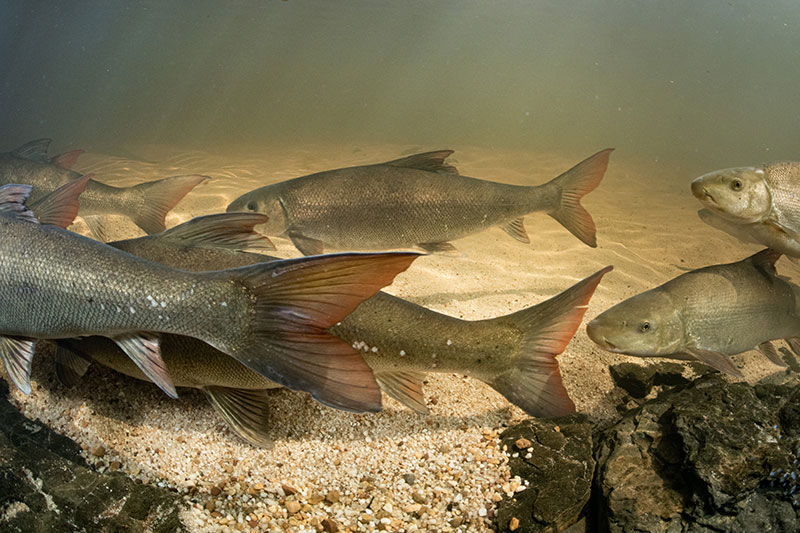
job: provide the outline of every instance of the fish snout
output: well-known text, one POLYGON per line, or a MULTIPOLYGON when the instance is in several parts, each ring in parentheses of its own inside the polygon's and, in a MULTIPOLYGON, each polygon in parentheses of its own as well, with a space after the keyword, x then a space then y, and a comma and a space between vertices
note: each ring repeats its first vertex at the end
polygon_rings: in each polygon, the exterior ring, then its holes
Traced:
POLYGON ((703 201, 707 201, 714 202, 713 195, 709 192, 702 179, 703 178, 696 178, 691 184, 691 189, 693 194, 698 200, 703 201))
POLYGON ((592 341, 603 348, 610 351, 616 351, 616 346, 608 340, 603 333, 602 325, 596 318, 588 323, 586 328, 587 334, 592 341))

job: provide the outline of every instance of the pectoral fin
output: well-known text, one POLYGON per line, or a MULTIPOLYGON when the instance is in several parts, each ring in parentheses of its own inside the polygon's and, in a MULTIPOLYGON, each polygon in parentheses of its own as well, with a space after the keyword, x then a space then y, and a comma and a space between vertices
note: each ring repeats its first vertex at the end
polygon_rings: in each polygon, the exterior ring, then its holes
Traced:
POLYGON ((288 232, 288 236, 297 249, 305 256, 316 255, 322 254, 324 250, 324 245, 322 241, 308 237, 296 232, 291 231, 288 232))
POLYGON ((184 223, 169 229, 157 235, 157 239, 176 241, 188 246, 203 248, 223 249, 261 252, 275 250, 273 243, 268 238, 254 230, 254 226, 266 223, 268 219, 266 215, 255 213, 221 213, 194 218, 184 223))
POLYGON ((722 353, 696 348, 690 348, 686 350, 687 354, 721 372, 731 375, 740 379, 745 379, 740 370, 734 364, 730 357, 722 353))
POLYGON ((250 390, 213 386, 201 388, 213 407, 226 422, 242 439, 255 446, 271 449, 275 444, 266 432, 269 424, 268 397, 266 390, 250 390))
POLYGON ((424 396, 422 390, 422 381, 424 377, 423 373, 411 371, 388 371, 386 372, 375 372, 375 378, 382 390, 394 399, 420 414, 428 414, 429 410, 425 404, 424 396))
POLYGON ((523 217, 519 217, 501 226, 503 230, 515 239, 523 243, 529 244, 530 240, 528 235, 524 226, 524 221, 523 217))
POLYGON ((769 220, 764 223, 783 233, 795 240, 800 240, 800 233, 778 222, 773 220, 769 220))
POLYGON ((449 242, 435 242, 431 243, 421 243, 416 246, 430 253, 434 253, 451 256, 459 256, 462 254, 449 242))
POLYGON ((55 356, 56 362, 56 375, 59 381, 66 387, 73 387, 77 385, 90 366, 91 361, 75 351, 64 342, 59 341, 57 345, 55 356))
POLYGON ((30 376, 35 340, 21 337, 5 336, 0 336, 0 358, 10 379, 20 390, 26 394, 30 394, 31 390, 30 381, 30 376))
POLYGON ((758 345, 757 349, 773 363, 776 365, 783 367, 789 366, 783 360, 778 353, 774 346, 771 342, 767 341, 758 345))
POLYGON ((160 353, 159 342, 157 337, 141 333, 114 337, 112 338, 118 345, 133 361, 148 378, 172 398, 177 398, 177 393, 160 353))

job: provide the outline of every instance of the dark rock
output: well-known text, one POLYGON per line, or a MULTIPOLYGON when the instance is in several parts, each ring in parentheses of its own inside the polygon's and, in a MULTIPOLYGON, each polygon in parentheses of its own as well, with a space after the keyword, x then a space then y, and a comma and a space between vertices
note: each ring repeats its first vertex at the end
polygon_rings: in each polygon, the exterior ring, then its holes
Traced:
POLYGON ((634 398, 643 398, 649 394, 653 386, 654 376, 655 373, 652 366, 643 365, 632 363, 621 363, 610 367, 610 374, 616 385, 623 389, 634 398))
POLYGON ((505 498, 498 505, 496 522, 502 531, 507 531, 512 518, 518 518, 518 531, 561 531, 578 520, 590 496, 595 462, 592 456, 592 427, 587 418, 582 414, 552 419, 530 419, 501 433, 501 445, 506 445, 509 453, 519 453, 519 457, 510 459, 511 473, 529 482, 531 486, 509 498, 505 498), (530 441, 531 457, 526 459, 527 449, 517 450, 515 445, 521 438, 530 441))
POLYGON ((652 366, 654 370, 653 385, 655 386, 674 387, 688 384, 690 380, 683 376, 683 372, 686 367, 684 364, 668 362, 663 362, 652 366))
POLYGON ((93 531, 135 531, 172 532, 185 530, 179 519, 180 501, 178 496, 168 491, 135 483, 120 473, 100 474, 89 468, 80 454, 80 448, 68 438, 58 435, 39 422, 26 419, 7 401, 8 385, 0 379, 0 530, 8 532, 93 531))
POLYGON ((783 384, 759 384, 754 387, 744 383, 727 383, 717 373, 698 378, 688 386, 670 390, 624 415, 620 421, 596 436, 599 444, 596 454, 598 468, 595 481, 599 528, 611 531, 795 531, 799 529, 797 481, 798 438, 790 437, 800 426, 794 408, 800 398, 796 377, 783 384))

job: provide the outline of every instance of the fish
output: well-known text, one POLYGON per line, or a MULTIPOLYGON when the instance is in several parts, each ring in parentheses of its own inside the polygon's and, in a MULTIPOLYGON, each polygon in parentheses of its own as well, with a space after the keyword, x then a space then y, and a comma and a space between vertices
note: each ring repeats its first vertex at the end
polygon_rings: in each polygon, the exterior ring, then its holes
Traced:
POLYGON ((700 209, 698 213, 699 218, 707 224, 721 231, 725 232, 746 243, 765 245, 787 257, 791 261, 797 263, 800 258, 800 242, 773 225, 758 222, 749 224, 738 224, 715 214, 710 209, 700 209))
MULTIPOLYGON (((24 204, 32 189, 30 185, 11 184, 0 187, 0 300, 0 355, 10 379, 24 392, 30 393, 30 369, 36 340, 98 335, 111 338, 153 382, 173 398, 178 394, 160 355, 158 333, 173 333, 199 338, 248 367, 289 388, 306 391, 325 405, 361 412, 381 409, 380 391, 371 370, 353 348, 325 331, 408 267, 419 253, 343 254, 270 262, 232 270, 194 273, 152 262, 53 225, 42 225, 24 204)), ((84 175, 82 185, 89 181, 84 175)))
POLYGON ((329 170, 288 180, 251 191, 234 200, 227 208, 228 212, 258 212, 270 217, 262 231, 270 236, 287 237, 302 254, 307 255, 322 253, 325 249, 350 250, 378 250, 420 248, 427 252, 453 255, 459 253, 450 241, 498 226, 515 239, 524 243, 530 242, 524 223, 524 215, 541 211, 551 216, 587 245, 597 247, 594 221, 580 203, 582 197, 596 188, 604 176, 612 149, 606 149, 595 154, 549 182, 539 186, 517 186, 461 176, 455 167, 444 162, 454 151, 442 150, 418 154, 378 164, 329 170))
POLYGON ((776 249, 792 249, 800 239, 800 162, 777 162, 757 167, 741 167, 719 170, 705 174, 692 181, 691 186, 692 193, 709 211, 731 223, 750 226, 741 231, 761 244, 776 249))
MULTIPOLYGON (((193 187, 211 178, 201 175, 181 175, 121 188, 104 184, 91 177, 80 199, 80 214, 98 237, 103 238, 104 231, 95 217, 103 215, 121 215, 127 217, 148 234, 162 232, 165 228, 165 216, 193 187)), ((0 185, 13 184, 27 184, 32 186, 29 202, 34 203, 64 184, 80 178, 81 174, 71 170, 82 151, 75 150, 53 157, 46 155, 52 139, 40 139, 29 142, 10 152, 0 154, 0 185)))
POLYGON ((775 263, 782 254, 770 249, 766 249, 738 262, 708 266, 685 273, 655 288, 636 295, 610 308, 589 322, 586 329, 589 338, 606 351, 642 357, 660 357, 700 361, 723 373, 742 379, 742 374, 729 356, 757 348, 774 364, 785 366, 771 341, 782 339, 787 341, 792 349, 800 353, 800 288, 776 275, 775 263))
MULTIPOLYGON (((503 316, 486 320, 468 321, 444 315, 381 291, 359 305, 354 312, 327 330, 360 351, 385 393, 420 414, 429 413, 421 386, 426 373, 435 372, 464 374, 485 382, 531 416, 557 416, 575 412, 575 407, 563 384, 556 356, 562 352, 579 326, 589 300, 602 277, 612 267, 606 267, 556 296, 534 306, 503 316)), ((203 391, 212 405, 240 437, 257 446, 268 444, 269 400, 266 391, 278 385, 243 366, 201 341, 177 335, 163 335, 162 356, 177 386, 198 388, 203 391)), ((265 215, 250 213, 231 213, 198 217, 160 234, 110 243, 130 253, 171 266, 198 271, 255 264, 275 258, 247 251, 257 248, 258 235, 252 228, 265 222, 265 215)), ((73 385, 84 374, 91 359, 120 372, 141 379, 147 379, 111 341, 98 337, 59 342, 56 371, 62 383, 73 385)))

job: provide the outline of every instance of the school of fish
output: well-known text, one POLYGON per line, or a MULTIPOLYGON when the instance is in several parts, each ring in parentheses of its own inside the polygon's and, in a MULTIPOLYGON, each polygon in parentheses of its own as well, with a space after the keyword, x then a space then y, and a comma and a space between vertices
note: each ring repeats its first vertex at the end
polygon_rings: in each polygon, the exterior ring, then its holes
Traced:
MULTIPOLYGON (((534 212, 547 213, 591 248, 597 246, 594 221, 579 201, 599 185, 607 169, 612 149, 601 150, 542 186, 516 186, 462 176, 446 161, 452 150, 431 151, 386 162, 324 171, 258 188, 232 201, 225 213, 205 215, 166 230, 165 216, 186 194, 209 178, 201 175, 176 176, 125 188, 107 186, 97 177, 73 171, 80 149, 49 157, 50 139, 39 139, 0 156, 0 292, 6 305, 0 311, 0 358, 11 382, 30 394, 30 373, 37 340, 56 342, 56 373, 63 385, 75 385, 94 361, 132 377, 151 381, 174 399, 178 387, 198 388, 239 437, 256 446, 269 446, 269 388, 282 387, 303 391, 325 405, 357 413, 381 410, 381 390, 418 413, 428 413, 422 383, 427 372, 461 373, 485 382, 531 416, 559 416, 576 411, 562 380, 557 359, 575 334, 596 288, 611 266, 602 269, 539 304, 488 320, 462 321, 379 291, 419 257, 414 248, 431 253, 456 253, 452 241, 496 226, 523 243, 531 242, 522 218, 534 212), (126 215, 148 236, 104 244, 104 215, 126 215), (289 239, 305 258, 280 259, 264 254, 275 248, 267 236, 289 239), (66 230, 78 215, 85 220, 97 241, 66 230)), ((776 274, 775 263, 781 255, 800 259, 800 163, 775 164, 713 171, 691 182, 691 192, 702 203, 701 220, 744 241, 766 245, 767 249, 737 262, 696 269, 611 307, 587 323, 586 335, 604 350, 641 357, 663 357, 699 361, 740 379, 743 375, 730 356, 758 348, 774 364, 785 366, 773 343, 781 338, 800 354, 800 288, 776 274)))

